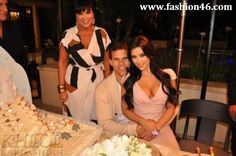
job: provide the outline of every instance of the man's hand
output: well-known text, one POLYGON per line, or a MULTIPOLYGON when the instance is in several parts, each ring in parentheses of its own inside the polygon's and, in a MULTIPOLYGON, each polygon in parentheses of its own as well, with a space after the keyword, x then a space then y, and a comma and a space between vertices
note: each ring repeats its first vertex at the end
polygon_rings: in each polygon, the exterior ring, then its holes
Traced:
POLYGON ((229 112, 231 117, 233 121, 236 121, 236 105, 231 105, 229 108, 229 112))
POLYGON ((136 132, 137 130, 137 137, 142 139, 148 141, 152 140, 155 136, 145 130, 141 125, 137 125, 136 132))

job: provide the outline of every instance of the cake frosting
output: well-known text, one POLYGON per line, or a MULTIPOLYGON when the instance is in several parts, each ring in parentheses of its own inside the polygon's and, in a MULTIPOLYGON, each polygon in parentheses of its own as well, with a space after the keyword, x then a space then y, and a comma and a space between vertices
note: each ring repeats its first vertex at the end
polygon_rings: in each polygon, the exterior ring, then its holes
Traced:
POLYGON ((79 155, 82 150, 87 147, 91 145, 100 137, 101 131, 95 124, 76 121, 71 118, 69 118, 51 113, 45 111, 37 110, 34 105, 29 103, 22 97, 17 97, 10 103, 3 103, 0 107, 0 130, 1 128, 0 141, 1 155, 12 155, 16 156, 21 155, 31 155, 38 156, 55 155, 72 156, 79 155))

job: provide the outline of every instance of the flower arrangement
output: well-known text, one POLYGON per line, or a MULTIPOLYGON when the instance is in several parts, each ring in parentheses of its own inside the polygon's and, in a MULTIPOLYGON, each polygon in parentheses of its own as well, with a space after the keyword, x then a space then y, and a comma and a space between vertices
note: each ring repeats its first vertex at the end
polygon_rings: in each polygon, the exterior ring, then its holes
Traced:
POLYGON ((137 138, 133 136, 128 137, 128 136, 125 135, 121 136, 116 136, 118 135, 114 136, 110 139, 105 140, 102 142, 101 143, 97 143, 93 146, 91 148, 87 148, 83 151, 81 155, 84 156, 150 156, 152 155, 152 151, 151 146, 144 143, 139 142, 137 138))

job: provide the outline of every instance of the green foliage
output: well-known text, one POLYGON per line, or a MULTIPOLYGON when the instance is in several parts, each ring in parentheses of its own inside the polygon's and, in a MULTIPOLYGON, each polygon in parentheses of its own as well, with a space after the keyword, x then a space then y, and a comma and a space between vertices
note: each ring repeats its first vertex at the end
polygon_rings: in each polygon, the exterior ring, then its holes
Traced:
MULTIPOLYGON (((204 67, 205 55, 201 53, 201 57, 197 63, 197 55, 193 55, 197 53, 193 53, 198 49, 193 47, 189 47, 187 48, 186 48, 182 55, 182 66, 180 72, 181 78, 184 78, 198 80, 202 80, 203 78, 204 67)), ((227 81, 227 77, 230 71, 230 66, 227 62, 227 60, 231 57, 227 56, 224 56, 223 54, 221 55, 212 55, 211 58, 209 66, 208 79, 210 81, 221 82, 225 82, 227 81)), ((168 48, 162 49, 156 49, 156 54, 155 58, 158 62, 162 68, 171 68, 175 70, 176 69, 177 59, 177 54, 179 53, 169 46, 168 48)))
POLYGON ((181 72, 181 77, 191 79, 198 80, 202 79, 203 75, 203 66, 201 65, 198 66, 194 65, 190 65, 188 66, 182 67, 181 72))
MULTIPOLYGON (((227 63, 227 57, 220 57, 220 59, 218 58, 212 57, 212 58, 209 65, 208 79, 209 81, 222 82, 226 82, 227 80, 227 75, 228 75, 230 70, 230 66, 227 63), (220 60, 222 61, 219 61, 220 60)), ((182 67, 181 72, 181 77, 186 78, 198 80, 200 80, 203 78, 204 66, 204 62, 202 61, 197 65, 196 66, 195 62, 193 62, 190 64, 182 67)), ((202 58, 202 60, 204 59, 206 58, 202 58)))
POLYGON ((213 62, 210 66, 209 75, 209 79, 210 81, 225 82, 227 81, 227 78, 229 74, 230 70, 230 66, 226 64, 218 64, 215 62, 213 62))

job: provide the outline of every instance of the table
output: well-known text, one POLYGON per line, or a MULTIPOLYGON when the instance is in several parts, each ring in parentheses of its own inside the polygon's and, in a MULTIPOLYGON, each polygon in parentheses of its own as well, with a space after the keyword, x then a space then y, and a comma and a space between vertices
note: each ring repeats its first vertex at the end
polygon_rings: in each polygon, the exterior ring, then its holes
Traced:
POLYGON ((163 156, 188 156, 193 154, 193 153, 182 151, 174 149, 172 149, 168 147, 156 144, 154 144, 160 151, 163 156))

